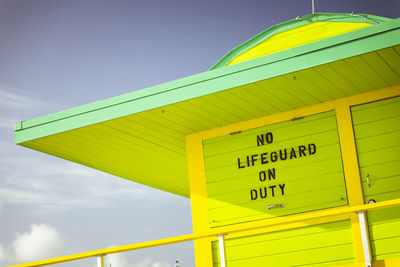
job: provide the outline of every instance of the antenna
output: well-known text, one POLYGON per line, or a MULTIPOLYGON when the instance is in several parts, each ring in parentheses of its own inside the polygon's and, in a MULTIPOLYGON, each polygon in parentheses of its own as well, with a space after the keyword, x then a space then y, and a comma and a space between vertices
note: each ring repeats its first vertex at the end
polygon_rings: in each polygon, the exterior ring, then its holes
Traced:
POLYGON ((312 14, 316 13, 315 12, 315 9, 314 0, 312 0, 312 14))

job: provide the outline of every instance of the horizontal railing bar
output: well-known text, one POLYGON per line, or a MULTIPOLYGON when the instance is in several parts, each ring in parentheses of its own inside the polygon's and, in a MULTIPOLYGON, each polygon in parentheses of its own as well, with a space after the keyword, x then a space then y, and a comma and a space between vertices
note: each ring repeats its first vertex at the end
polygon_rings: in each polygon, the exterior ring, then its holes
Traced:
POLYGON ((210 229, 207 233, 193 234, 195 233, 172 237, 150 241, 108 248, 81 253, 28 263, 19 264, 10 266, 8 267, 28 267, 43 266, 77 260, 104 255, 117 253, 141 249, 177 243, 196 240, 198 239, 214 237, 223 234, 227 235, 229 234, 262 228, 280 224, 285 224, 308 220, 325 217, 329 217, 344 214, 349 214, 362 211, 369 211, 379 209, 394 207, 400 205, 400 198, 398 199, 384 201, 376 203, 360 205, 351 207, 347 206, 298 214, 269 219, 236 225, 226 226, 222 228, 216 228, 210 229))

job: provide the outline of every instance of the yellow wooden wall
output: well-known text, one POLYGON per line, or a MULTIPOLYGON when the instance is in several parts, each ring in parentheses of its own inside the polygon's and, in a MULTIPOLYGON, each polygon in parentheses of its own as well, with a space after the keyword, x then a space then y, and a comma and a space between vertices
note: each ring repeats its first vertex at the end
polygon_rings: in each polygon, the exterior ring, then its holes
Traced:
MULTIPOLYGON (((352 112, 353 122, 363 187, 365 204, 372 200, 379 202, 400 197, 400 97, 390 99, 353 107, 352 112)), ((400 207, 385 210, 373 211, 368 213, 368 219, 374 259, 379 260, 394 257, 400 257, 400 207)))
POLYGON ((295 120, 288 121, 244 131, 233 135, 227 135, 205 140, 203 144, 210 224, 213 227, 235 223, 267 218, 338 206, 347 205, 347 200, 335 112, 331 111, 295 120), (247 166, 247 158, 256 155, 254 165, 247 166), (281 203, 284 207, 277 207, 266 210, 267 205, 275 205, 281 203), (271 143, 266 142, 265 133, 269 133, 271 143), (261 153, 265 156, 263 165, 261 158, 261 153), (241 160, 241 169, 237 164, 241 160))
MULTIPOLYGON (((263 127, 281 128, 292 124, 294 133, 302 135, 302 129, 294 126, 311 121, 326 121, 316 125, 325 140, 316 147, 322 147, 338 143, 342 164, 329 164, 318 167, 318 162, 309 169, 329 184, 331 177, 324 177, 323 169, 329 173, 332 168, 344 174, 344 184, 347 194, 345 202, 320 208, 340 209, 340 205, 356 206, 365 204, 371 199, 378 201, 400 198, 400 86, 395 86, 286 112, 255 119, 187 136, 187 140, 192 207, 195 233, 207 232, 216 227, 220 233, 232 226, 242 225, 245 230, 259 220, 263 221, 274 220, 276 227, 244 232, 239 235, 231 234, 225 236, 227 266, 335 266, 339 265, 366 266, 361 239, 360 225, 356 214, 323 218, 318 218, 314 221, 307 221, 285 226, 285 217, 296 216, 289 213, 269 214, 261 204, 259 210, 253 207, 248 218, 239 196, 235 197, 234 193, 225 199, 218 195, 221 189, 226 196, 243 186, 249 186, 245 181, 235 181, 235 173, 230 177, 229 172, 223 171, 218 173, 217 168, 223 168, 226 161, 221 155, 229 154, 229 150, 235 150, 241 142, 231 142, 221 145, 224 141, 235 138, 238 133, 244 134, 256 132, 263 127), (232 206, 225 211, 223 206, 219 212, 214 211, 221 204, 232 206), (212 183, 222 183, 213 187, 212 183), (369 186, 366 180, 369 173, 369 186), (209 161, 213 156, 218 159, 209 161), (229 183, 222 182, 231 179, 229 183), (332 123, 329 118, 334 118, 332 123), (327 132, 332 132, 328 137, 327 132)), ((370 239, 374 266, 399 266, 400 260, 400 207, 367 212, 370 239)), ((214 237, 207 240, 195 241, 196 266, 218 266, 218 245, 214 237)), ((301 212, 320 214, 312 209, 297 210, 301 212)), ((245 155, 251 153, 246 146, 241 148, 245 155)), ((285 144, 277 139, 276 144, 285 144)), ((299 164, 298 168, 304 168, 303 164, 299 164)), ((232 153, 227 160, 232 159, 232 153)), ((298 202, 304 201, 299 197, 298 202)))
MULTIPOLYGON (((313 226, 271 233, 254 235, 247 237, 228 239, 225 244, 227 262, 227 266, 232 267, 238 267, 249 266, 253 267, 276 266, 310 266, 317 267, 337 265, 343 265, 355 263, 355 259, 350 220, 335 222, 313 226)), ((220 266, 219 261, 219 252, 218 241, 213 242, 213 249, 214 267, 220 266)))

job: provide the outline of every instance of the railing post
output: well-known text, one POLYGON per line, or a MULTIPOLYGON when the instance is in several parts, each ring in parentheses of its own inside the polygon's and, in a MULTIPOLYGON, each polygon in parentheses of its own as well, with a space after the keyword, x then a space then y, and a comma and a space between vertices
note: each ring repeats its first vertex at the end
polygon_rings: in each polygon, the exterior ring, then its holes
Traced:
POLYGON ((224 238, 224 234, 220 234, 222 235, 218 235, 219 247, 220 263, 220 267, 226 267, 225 249, 224 238))
POLYGON ((371 267, 372 265, 372 260, 371 258, 370 245, 367 230, 366 213, 365 211, 360 211, 358 212, 357 212, 359 216, 359 221, 361 233, 363 247, 365 262, 365 266, 367 267, 371 267))
POLYGON ((97 267, 104 267, 104 260, 103 256, 105 255, 100 255, 98 256, 97 257, 97 267))

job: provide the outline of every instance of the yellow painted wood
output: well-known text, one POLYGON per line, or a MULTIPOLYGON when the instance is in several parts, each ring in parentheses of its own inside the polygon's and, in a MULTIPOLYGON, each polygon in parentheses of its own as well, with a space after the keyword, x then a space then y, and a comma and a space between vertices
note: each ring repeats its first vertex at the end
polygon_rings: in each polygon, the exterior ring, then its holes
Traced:
POLYGON ((340 61, 333 62, 332 64, 328 64, 334 69, 334 71, 338 73, 345 78, 348 82, 352 84, 353 87, 357 89, 360 93, 369 91, 374 90, 374 89, 370 83, 355 70, 348 62, 344 60, 340 60, 340 61))
MULTIPOLYGON (((148 185, 152 185, 159 179, 165 179, 169 177, 176 179, 178 173, 184 173, 186 169, 186 165, 169 164, 165 162, 153 162, 145 159, 146 154, 150 156, 155 154, 149 153, 149 150, 139 146, 133 146, 131 142, 121 143, 119 151, 110 147, 121 139, 115 138, 105 142, 106 136, 101 134, 93 136, 86 133, 87 129, 80 129, 80 131, 71 132, 67 132, 41 139, 36 140, 29 145, 32 148, 36 147, 39 151, 44 147, 52 154, 77 162, 90 167, 101 168, 105 171, 128 179, 134 179, 148 185), (160 176, 154 176, 150 177, 146 172, 149 168, 154 169, 159 169, 160 176), (143 176, 137 178, 134 174, 141 171, 143 172, 143 176)), ((151 153, 167 153, 171 159, 175 158, 179 155, 173 154, 170 150, 156 151, 151 153)), ((185 184, 179 183, 180 187, 184 190, 185 184)), ((182 160, 185 158, 181 155, 182 160)))
POLYGON ((354 135, 350 110, 349 103, 345 100, 339 101, 336 107, 337 120, 341 149, 343 166, 345 174, 346 186, 348 194, 349 205, 359 205, 363 203, 363 196, 357 156, 357 153, 354 139, 354 135))
MULTIPOLYGON (((225 239, 229 239, 249 236, 254 235, 269 233, 287 230, 292 229, 300 228, 308 226, 340 221, 346 220, 352 217, 352 214, 338 214, 333 216, 327 216, 316 218, 302 220, 289 223, 285 223, 274 225, 275 224, 267 226, 269 227, 251 229, 249 230, 245 230, 238 232, 229 233, 225 235, 225 239)), ((245 226, 254 224, 256 222, 243 223, 244 228, 248 228, 245 226)), ((229 228, 231 226, 224 226, 216 228, 221 230, 229 228)), ((266 222, 271 222, 267 219, 265 220, 260 220, 266 222)), ((214 237, 214 242, 216 239, 214 237)))
MULTIPOLYGON (((400 83, 400 78, 397 74, 393 68, 396 68, 395 64, 400 64, 400 62, 395 63, 394 61, 391 65, 389 62, 385 62, 378 52, 372 52, 360 56, 360 57, 364 62, 368 62, 368 64, 381 79, 385 81, 385 83, 391 86, 395 85, 400 83)), ((381 52, 382 55, 386 52, 381 52)), ((396 57, 393 59, 396 60, 396 57)))
POLYGON ((238 121, 245 120, 249 114, 245 115, 239 112, 235 112, 235 108, 228 102, 223 99, 223 98, 219 97, 219 94, 212 94, 214 95, 210 95, 205 99, 202 101, 207 103, 206 108, 208 107, 210 111, 211 111, 215 112, 213 116, 211 117, 218 116, 222 113, 222 114, 226 114, 229 115, 225 118, 230 118, 234 121, 238 121), (212 106, 214 105, 214 107, 209 107, 209 105, 212 106))
MULTIPOLYGON (((310 142, 316 139, 323 139, 321 146, 333 144, 339 139, 335 138, 336 128, 336 122, 335 115, 332 111, 327 113, 318 114, 311 117, 307 117, 300 119, 279 123, 265 127, 259 127, 241 132, 206 140, 204 140, 204 145, 209 147, 203 152, 206 158, 220 157, 226 153, 230 153, 234 154, 235 151, 239 151, 242 153, 248 153, 256 147, 260 150, 279 148, 289 145, 293 141, 301 139, 301 142, 310 142), (257 135, 266 134, 269 130, 273 133, 273 143, 264 145, 257 146, 257 135)), ((216 166, 223 165, 217 163, 211 166, 216 166)), ((232 163, 237 166, 237 161, 232 163)))
MULTIPOLYGON (((392 47, 388 47, 390 48, 383 49, 377 52, 378 54, 387 65, 395 72, 397 77, 400 77, 400 53, 399 53, 392 47)), ((397 46, 395 47, 400 47, 398 46, 397 46)))
MULTIPOLYGON (((363 210, 370 211, 385 207, 393 207, 400 204, 400 200, 397 194, 397 199, 379 202, 375 204, 365 205, 346 206, 342 207, 316 211, 262 220, 210 229, 206 232, 197 233, 186 236, 176 237, 171 239, 154 241, 137 244, 78 254, 34 263, 17 265, 18 266, 39 266, 91 257, 102 254, 116 253, 120 251, 127 251, 147 247, 186 241, 195 239, 210 238, 207 242, 198 248, 197 253, 201 255, 201 249, 204 249, 204 255, 208 254, 211 260, 211 240, 216 240, 216 235, 226 233, 230 236, 234 237, 238 237, 252 233, 257 234, 257 233, 294 228, 310 225, 318 224, 330 221, 341 220, 347 218, 357 211, 363 210)), ((289 120, 293 118, 307 116, 334 110, 340 101, 345 101, 342 99, 323 103, 277 114, 234 124, 191 135, 195 141, 188 142, 188 147, 194 144, 200 149, 202 140, 227 134, 239 130, 246 130, 266 125, 270 125, 289 120)), ((345 99, 349 105, 353 106, 394 97, 400 95, 400 85, 378 90, 346 98, 345 99)), ((194 207, 200 207, 198 212, 193 209, 194 214, 200 219, 205 218, 203 221, 205 229, 208 221, 205 201, 206 197, 201 192, 205 187, 205 183, 203 179, 204 184, 195 185, 193 189, 194 195, 198 195, 197 200, 192 200, 196 203, 194 207)), ((200 177, 205 174, 201 166, 198 170, 193 177, 200 177)), ((36 149, 40 150, 46 143, 43 139, 36 149)), ((53 151, 55 155, 69 159, 67 154, 63 154, 57 155, 57 151, 53 151)), ((178 186, 183 182, 177 179, 174 186, 178 186)), ((378 261, 387 263, 396 261, 387 259, 384 261, 378 261)), ((202 164, 202 158, 197 158, 198 163, 194 164, 202 164)), ((117 173, 117 175, 124 177, 125 173, 117 173)), ((397 266, 397 262, 387 266, 397 266)), ((113 170, 106 169, 107 172, 113 173, 113 170)), ((199 259, 208 260, 207 256, 199 259)), ((148 172, 143 168, 143 174, 148 172)), ((193 152, 203 154, 201 151, 193 152)), ((382 232, 380 228, 376 228, 378 231, 382 232)), ((170 129, 171 133, 176 130, 170 129)), ((207 267, 212 265, 203 264, 207 267)), ((100 157, 98 162, 102 163, 100 157)), ((377 216, 377 218, 382 218, 382 216, 377 216)), ((122 168, 121 172, 126 170, 122 168)), ((383 216, 386 221, 387 217, 383 216)), ((91 163, 87 163, 89 167, 91 163)))
POLYGON ((303 117, 329 111, 334 110, 337 104, 337 103, 345 101, 351 106, 363 104, 382 99, 389 98, 400 95, 400 85, 360 94, 337 100, 329 101, 323 103, 305 107, 295 110, 287 111, 272 115, 240 122, 214 129, 212 129, 192 134, 194 136, 198 135, 200 139, 207 139, 223 135, 227 135, 238 131, 242 131, 266 125, 269 125, 296 118, 303 117))
POLYGON ((346 59, 343 60, 356 72, 375 89, 385 88, 386 87, 390 86, 379 74, 375 72, 373 68, 369 65, 365 64, 365 60, 360 56, 356 57, 354 57, 346 59))
POLYGON ((353 241, 354 253, 357 264, 358 263, 362 265, 365 265, 365 261, 363 245, 362 240, 362 235, 360 227, 360 223, 358 214, 352 214, 350 220, 351 218, 351 225, 353 241))
POLYGON ((266 105, 264 97, 266 97, 264 90, 265 89, 258 86, 255 84, 250 84, 243 87, 244 90, 234 89, 230 90, 230 92, 236 96, 241 98, 246 99, 247 102, 251 102, 254 103, 254 106, 258 111, 259 112, 263 114, 262 116, 264 116, 282 111, 274 105, 266 105))
MULTIPOLYGON (((194 135, 200 140, 226 135, 233 132, 246 130, 265 125, 270 125, 293 118, 306 116, 323 112, 330 110, 336 109, 345 114, 345 120, 341 120, 338 127, 342 129, 344 136, 351 134, 348 128, 349 123, 351 126, 351 118, 349 118, 349 105, 357 105, 381 99, 389 98, 400 94, 400 86, 396 86, 380 90, 338 100, 299 109, 291 112, 287 112, 249 121, 239 123, 199 133, 194 135)), ((361 243, 361 235, 359 229, 358 216, 354 214, 351 218, 352 224, 352 235, 354 243, 354 252, 358 263, 354 264, 354 266, 362 265, 363 259, 363 255, 361 243)), ((238 225, 229 226, 217 227, 222 231, 227 232, 231 229, 236 227, 238 225)), ((248 224, 255 225, 259 222, 265 222, 265 220, 261 220, 248 223, 240 224, 243 228, 248 224)), ((270 219, 271 221, 278 220, 280 221, 285 217, 270 219)), ((289 217, 295 217, 298 215, 293 215, 289 217)), ((354 156, 354 150, 351 154, 354 156)), ((376 205, 376 204, 368 206, 370 207, 376 205)), ((260 230, 251 230, 254 231, 262 231, 260 230)), ((235 235, 234 233, 227 235, 235 235)))
POLYGON ((123 128, 125 133, 132 134, 139 137, 143 136, 147 136, 151 140, 157 140, 157 143, 161 144, 162 146, 182 154, 186 153, 184 145, 180 141, 177 137, 176 133, 172 134, 168 131, 161 132, 155 128, 156 124, 150 124, 148 123, 144 124, 143 121, 135 120, 127 118, 122 119, 117 122, 120 127, 116 128, 114 125, 108 126, 116 129, 120 129, 123 128), (150 129, 146 130, 143 129, 150 129))
MULTIPOLYGON (((364 191, 364 198, 365 204, 372 199, 377 202, 397 198, 400 196, 400 115, 400 97, 385 100, 362 105, 352 108, 354 128, 359 157, 360 167, 364 191)), ((400 209, 396 208, 386 210, 369 212, 368 217, 374 260, 378 260, 400 256, 400 209)))
MULTIPOLYGON (((89 126, 73 130, 77 134, 71 136, 64 140, 45 137, 38 142, 33 140, 23 144, 29 147, 45 152, 49 149, 49 153, 98 169, 138 182, 181 195, 189 196, 184 136, 202 127, 213 128, 250 119, 254 116, 264 117, 271 114, 294 109, 300 105, 315 104, 329 99, 328 95, 320 90, 321 86, 299 71, 265 81, 249 84, 244 87, 233 88, 229 90, 229 103, 218 93, 174 104, 176 107, 171 109, 167 107, 147 111, 148 114, 140 113, 104 122, 97 125, 89 126), (239 111, 233 103, 239 97, 243 105, 239 111), (54 151, 61 145, 68 147, 61 152, 54 151), (194 113, 203 109, 202 118, 197 117, 194 113), (290 95, 290 103, 286 103, 285 95, 290 95), (90 148, 93 152, 86 149, 93 140, 94 144, 90 148), (252 109, 251 114, 244 111, 252 109), (83 159, 78 151, 82 151, 83 159), (140 167, 135 169, 132 164, 140 167), (187 122, 187 127, 181 124, 187 122), (188 121, 187 117, 193 118, 188 121), (285 92, 281 93, 282 88, 285 92)), ((333 70, 356 88, 361 87, 365 89, 362 78, 358 83, 351 78, 353 70, 348 66, 349 70, 333 70)), ((321 81, 330 82, 335 82, 335 78, 328 80, 323 73, 318 71, 319 67, 314 67, 314 73, 324 76, 321 81)), ((301 110, 293 110, 292 117, 301 117, 301 110)), ((68 136, 69 132, 62 132, 59 136, 68 136)), ((396 61, 390 63, 391 68, 396 61)), ((332 101, 326 105, 332 105, 332 101)))
POLYGON ((304 94, 308 94, 314 97, 318 100, 316 103, 320 103, 325 101, 329 101, 331 98, 328 92, 325 90, 318 84, 304 73, 304 70, 298 72, 291 75, 292 77, 293 83, 295 83, 297 88, 300 88, 303 93, 304 94))
POLYGON ((321 90, 325 92, 331 99, 334 98, 339 98, 348 96, 346 92, 341 88, 335 85, 333 81, 329 80, 328 80, 323 76, 316 72, 311 69, 307 69, 302 71, 302 75, 303 75, 310 81, 317 85, 318 90, 321 90), (324 84, 324 86, 319 86, 320 84, 324 84))
MULTIPOLYGON (((287 74, 282 76, 277 79, 273 79, 277 85, 281 88, 285 88, 288 93, 290 93, 298 89, 305 80, 303 80, 301 75, 295 74, 287 74)), ((302 94, 297 96, 301 102, 307 104, 305 105, 310 105, 319 103, 320 102, 318 98, 312 93, 310 93, 308 86, 303 86, 303 87, 308 89, 302 90, 302 94)))
POLYGON ((189 110, 194 114, 201 118, 207 118, 211 117, 214 119, 212 120, 217 126, 215 127, 219 127, 223 125, 229 124, 230 123, 228 122, 232 120, 232 116, 231 113, 227 112, 223 112, 223 110, 219 109, 210 103, 209 103, 205 101, 200 98, 196 98, 189 101, 181 103, 180 106, 182 109, 189 110))
POLYGON ((400 45, 397 45, 393 47, 396 52, 400 55, 400 45))
POLYGON ((388 88, 382 88, 378 90, 375 90, 364 93, 357 95, 352 96, 347 98, 348 102, 349 102, 350 106, 355 106, 364 104, 377 101, 391 98, 395 97, 400 96, 400 85, 395 85, 397 86, 386 87, 388 88))
POLYGON ((314 71, 319 74, 329 81, 338 88, 347 96, 355 95, 359 93, 360 92, 347 78, 348 74, 344 75, 336 71, 331 65, 332 64, 324 64, 314 71))
POLYGON ((210 223, 212 227, 244 221, 280 216, 295 213, 347 204, 347 200, 340 157, 339 141, 336 130, 336 120, 334 112, 328 112, 293 121, 283 122, 249 130, 237 134, 218 137, 203 141, 205 171, 207 183, 210 223), (271 157, 268 164, 261 165, 261 154, 266 153, 273 155, 274 151, 278 151, 286 148, 276 163, 271 157), (322 173, 315 172, 314 164, 321 164, 321 169, 337 166, 336 171, 322 173), (246 158, 250 155, 259 155, 255 166, 246 166, 246 158), (262 146, 259 141, 260 136, 265 137, 265 133, 271 133, 271 145, 265 142, 262 146), (265 206, 283 203, 284 207, 267 210, 265 206), (237 160, 243 161, 240 165, 237 160), (301 173, 299 167, 303 169, 301 173))
POLYGON ((236 113, 241 113, 246 114, 246 116, 252 117, 256 117, 259 113, 260 111, 254 106, 248 106, 248 104, 247 100, 242 97, 238 97, 236 96, 238 95, 231 92, 235 90, 227 90, 218 94, 218 98, 230 105, 230 106, 226 108, 236 113))
MULTIPOLYGON (((204 162, 202 158, 203 150, 201 139, 196 138, 196 136, 187 136, 186 139, 188 159, 188 170, 189 174, 190 194, 192 212, 193 232, 196 233, 203 233, 209 231, 209 221, 207 209, 207 191, 204 172, 204 162)), ((212 257, 211 240, 209 239, 194 240, 196 266, 212 267, 212 257)))
POLYGON ((279 33, 274 35, 239 55, 230 61, 227 65, 231 65, 248 60, 278 52, 314 42, 348 32, 371 26, 371 24, 367 23, 330 22, 314 22, 309 24, 279 33))
MULTIPOLYGON (((227 239, 225 243, 226 244, 227 266, 292 266, 296 265, 305 266, 331 266, 339 264, 350 263, 355 262, 352 246, 351 227, 349 221, 342 221, 288 230, 271 233, 255 235, 244 237, 231 239, 227 239)), ((214 255, 218 248, 218 245, 214 241, 213 248, 214 255)), ((213 266, 217 266, 216 261, 213 266)))
POLYGON ((280 90, 281 88, 276 85, 272 80, 278 79, 280 78, 275 78, 255 83, 254 86, 255 93, 257 96, 258 94, 261 99, 272 99, 271 104, 276 108, 281 111, 289 109, 294 109, 294 108, 293 104, 285 100, 280 94, 280 90))
POLYGON ((291 92, 290 87, 292 87, 292 91, 295 86, 292 82, 292 84, 288 83, 287 78, 286 80, 284 76, 277 78, 269 80, 269 84, 275 88, 276 88, 274 92, 279 93, 279 98, 282 99, 291 106, 295 108, 298 108, 306 105, 309 104, 302 100, 302 99, 303 98, 294 96, 289 92, 291 92))
MULTIPOLYGON (((380 260, 372 262, 372 267, 396 267, 400 266, 400 258, 392 258, 390 259, 380 260)), ((337 266, 340 267, 365 267, 365 263, 354 263, 356 264, 343 265, 337 266)))
POLYGON ((380 260, 373 262, 373 267, 396 267, 400 266, 400 258, 393 258, 389 259, 380 260))
MULTIPOLYGON (((119 176, 175 193, 184 194, 188 191, 187 173, 185 145, 182 140, 185 135, 185 129, 181 128, 171 129, 171 120, 165 119, 154 119, 157 113, 161 114, 163 109, 156 109, 153 116, 142 116, 143 114, 132 115, 102 124, 108 128, 113 128, 104 132, 98 125, 94 128, 88 127, 77 129, 71 132, 66 132, 29 142, 26 146, 63 158, 119 176), (166 143, 153 144, 148 141, 154 138, 164 139, 166 143), (155 162, 153 157, 158 154, 163 156, 164 160, 155 162), (133 146, 131 140, 137 141, 138 145, 133 146), (164 127, 162 133, 158 130, 160 126, 164 127), (116 130, 121 123, 123 129, 116 130), (140 141, 145 136, 148 140, 140 141), (111 141, 107 139, 114 136, 111 141), (161 136, 165 134, 165 139, 161 136), (149 169, 154 171, 149 173, 149 169)), ((279 122, 334 109, 336 103, 331 101, 326 103, 314 105, 309 107, 257 119, 250 121, 250 128, 254 128, 253 121, 261 122, 258 126, 279 122)), ((399 86, 393 87, 348 98, 351 105, 356 105, 394 96, 399 93, 399 86)), ((253 95, 259 94, 267 99, 269 92, 274 93, 271 88, 263 88, 253 83, 249 88, 253 95)), ((209 102, 202 99, 197 102, 204 106, 209 112, 211 117, 216 110, 215 106, 221 102, 209 102)), ((223 116, 230 115, 229 119, 238 121, 243 120, 243 116, 237 116, 234 111, 224 110, 223 116)), ((275 113, 281 110, 273 105, 268 105, 266 115, 270 112, 275 113)), ((229 133, 238 130, 236 126, 232 126, 229 133)), ((218 125, 217 120, 209 126, 218 125)), ((274 102, 280 101, 275 97, 274 102)), ((169 112, 163 114, 168 117, 169 112)), ((274 91, 280 89, 273 87, 274 91)), ((236 124, 243 125, 248 122, 236 124)), ((225 123, 219 119, 219 123, 225 123)), ((217 133, 218 129, 212 132, 217 133)), ((269 85, 265 82, 265 86, 269 85)))

